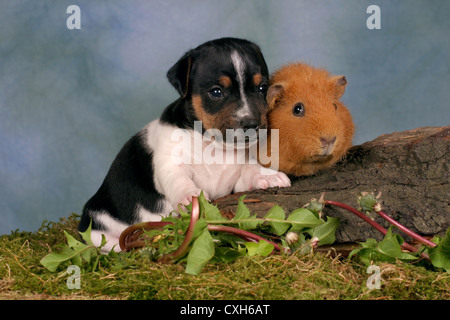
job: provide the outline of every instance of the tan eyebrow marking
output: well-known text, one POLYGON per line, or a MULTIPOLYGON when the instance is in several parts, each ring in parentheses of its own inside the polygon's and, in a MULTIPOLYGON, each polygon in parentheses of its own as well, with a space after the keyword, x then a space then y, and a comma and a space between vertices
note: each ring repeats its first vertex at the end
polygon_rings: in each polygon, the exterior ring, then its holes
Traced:
POLYGON ((261 84, 262 80, 263 79, 261 74, 259 73, 255 73, 257 74, 253 75, 253 83, 257 86, 261 84))
POLYGON ((232 82, 231 78, 227 76, 222 76, 219 78, 219 82, 223 87, 228 88, 231 86, 232 82))

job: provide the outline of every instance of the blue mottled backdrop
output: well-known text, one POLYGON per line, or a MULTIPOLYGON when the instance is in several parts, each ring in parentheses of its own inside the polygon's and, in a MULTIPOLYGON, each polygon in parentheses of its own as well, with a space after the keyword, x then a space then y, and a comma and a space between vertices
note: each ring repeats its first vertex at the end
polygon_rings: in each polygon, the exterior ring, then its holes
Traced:
POLYGON ((114 157, 126 140, 148 122, 158 117, 165 106, 178 96, 166 79, 166 72, 185 51, 211 39, 226 36, 242 37, 255 41, 262 49, 271 71, 286 63, 299 60, 329 69, 333 74, 345 74, 349 83, 343 99, 353 114, 357 129, 355 144, 370 140, 381 134, 424 126, 450 125, 450 18, 450 1, 325 0, 321 1, 230 0, 224 1, 208 0, 151 0, 75 0, 71 1, 31 0, 0 1, 0 235, 15 229, 35 231, 45 219, 55 221, 74 212, 80 213, 85 202, 99 187, 114 157), (81 29, 68 30, 66 23, 71 15, 65 12, 70 5, 78 5, 81 11, 81 29), (378 5, 381 11, 381 29, 368 29, 366 23, 371 14, 365 13, 370 4, 378 5))

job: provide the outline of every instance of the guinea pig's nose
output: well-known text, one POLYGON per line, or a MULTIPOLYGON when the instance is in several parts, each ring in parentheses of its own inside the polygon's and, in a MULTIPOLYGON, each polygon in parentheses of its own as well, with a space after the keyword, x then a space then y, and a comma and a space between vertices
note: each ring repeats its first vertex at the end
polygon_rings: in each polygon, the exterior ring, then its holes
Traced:
POLYGON ((333 145, 336 140, 336 136, 332 137, 320 137, 320 140, 322 144, 322 148, 323 146, 325 149, 325 147, 333 145))
POLYGON ((245 118, 240 120, 240 124, 241 128, 245 131, 249 129, 253 129, 257 130, 259 128, 259 124, 260 124, 258 120, 254 118, 245 118))

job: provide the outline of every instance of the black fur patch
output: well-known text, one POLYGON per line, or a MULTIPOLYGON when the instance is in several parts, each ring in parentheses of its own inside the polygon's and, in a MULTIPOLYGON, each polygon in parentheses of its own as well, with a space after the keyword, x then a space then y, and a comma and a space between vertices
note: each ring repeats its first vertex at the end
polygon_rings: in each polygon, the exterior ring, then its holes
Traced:
MULTIPOLYGON (((146 148, 142 137, 146 132, 142 131, 130 139, 123 147, 112 164, 110 169, 103 183, 97 192, 85 205, 79 227, 79 230, 83 232, 88 228, 90 221, 90 217, 89 212, 96 212, 105 211, 114 218, 128 224, 133 224, 135 221, 134 211, 137 203, 151 212, 157 213, 162 211, 161 203, 165 196, 158 193, 154 186, 153 177, 154 173, 152 165, 153 156, 151 151, 146 148)), ((102 227, 93 221, 92 229, 102 229, 102 227)))

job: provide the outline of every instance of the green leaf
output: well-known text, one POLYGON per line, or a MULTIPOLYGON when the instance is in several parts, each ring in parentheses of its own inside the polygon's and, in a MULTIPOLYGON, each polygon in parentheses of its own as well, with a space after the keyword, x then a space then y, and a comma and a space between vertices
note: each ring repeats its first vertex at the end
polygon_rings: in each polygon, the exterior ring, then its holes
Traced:
POLYGON ((361 247, 353 250, 349 255, 349 259, 354 256, 358 257, 360 261, 364 263, 366 266, 371 264, 372 261, 393 262, 397 259, 405 261, 410 261, 417 260, 418 258, 416 253, 407 253, 402 251, 401 246, 403 239, 397 234, 392 233, 392 228, 391 226, 382 241, 378 242, 374 239, 368 239, 365 243, 360 243, 361 247))
POLYGON ((203 218, 199 218, 194 227, 194 231, 193 233, 192 240, 191 241, 195 240, 198 237, 206 230, 207 230, 207 223, 205 219, 203 218))
POLYGON ((233 234, 223 232, 219 232, 217 233, 212 233, 212 235, 216 245, 220 247, 231 247, 235 249, 239 247, 239 244, 242 240, 243 239, 233 234))
MULTIPOLYGON (((98 252, 96 248, 94 247, 90 247, 88 248, 87 248, 80 253, 81 258, 83 259, 89 264, 91 263, 91 259, 96 257, 98 256, 98 252)), ((80 263, 81 265, 81 262, 80 263)))
MULTIPOLYGON (((89 226, 86 230, 85 232, 79 232, 79 233, 86 244, 90 246, 94 246, 94 244, 91 239, 91 231, 92 225, 92 221, 91 219, 89 226)), ((102 247, 104 244, 100 246, 102 247)))
POLYGON ((198 275, 203 267, 208 263, 214 255, 215 250, 213 240, 208 230, 204 230, 197 238, 194 242, 192 247, 188 255, 187 260, 187 264, 185 272, 194 275, 198 275))
POLYGON ((429 254, 432 264, 436 267, 442 268, 446 270, 446 272, 450 272, 450 228, 448 228, 446 234, 439 242, 434 248, 429 249, 429 254))
POLYGON ((383 254, 376 249, 370 248, 359 248, 361 249, 357 249, 353 250, 349 256, 349 259, 354 255, 359 258, 359 259, 363 264, 367 266, 371 265, 373 261, 389 262, 393 262, 396 260, 383 254))
POLYGON ((246 242, 245 245, 247 249, 249 257, 250 256, 259 255, 264 256, 264 257, 269 255, 274 249, 274 248, 273 244, 272 244, 267 241, 263 240, 259 240, 259 242, 258 243, 254 242, 246 242))
POLYGON ((64 233, 67 239, 68 246, 74 249, 75 251, 86 248, 87 246, 87 245, 77 240, 72 236, 64 230, 64 233))
MULTIPOLYGON (((71 235, 65 231, 64 231, 67 241, 67 245, 62 246, 61 249, 55 251, 47 255, 40 260, 40 263, 50 271, 55 272, 61 264, 68 262, 81 267, 83 263, 83 260, 90 264, 92 259, 98 256, 99 254, 98 250, 93 244, 90 237, 91 228, 90 226, 84 233, 80 233, 83 239, 88 243, 92 243, 92 245, 88 245, 81 242, 77 240, 71 235)), ((102 246, 106 242, 102 237, 102 246)))
POLYGON ((362 243, 359 244, 364 248, 370 248, 374 249, 377 248, 378 242, 378 241, 372 238, 368 238, 366 242, 362 243))
MULTIPOLYGON (((360 242, 359 244, 360 246, 356 248, 351 251, 348 257, 348 259, 350 259, 354 256, 357 257, 361 255, 362 255, 363 249, 366 249, 375 250, 378 244, 377 240, 373 239, 374 238, 370 238, 365 241, 367 242, 360 242)), ((369 263, 370 265, 370 260, 369 263)))
POLYGON ((270 219, 274 221, 269 221, 269 224, 272 232, 278 235, 282 235, 283 234, 290 228, 291 224, 285 221, 286 218, 284 210, 280 206, 276 205, 274 205, 268 212, 265 216, 264 219, 270 219))
POLYGON ((360 207, 361 211, 366 212, 372 212, 373 210, 374 205, 378 204, 377 203, 377 200, 374 194, 372 193, 365 193, 358 197, 357 201, 360 207))
POLYGON ((256 214, 252 216, 251 217, 249 209, 246 206, 243 201, 245 197, 245 195, 241 197, 240 197, 236 211, 236 213, 232 220, 249 220, 254 219, 256 220, 252 221, 248 221, 240 222, 238 223, 239 227, 240 228, 244 230, 250 230, 255 229, 264 221, 256 219, 256 214))
POLYGON ((411 254, 406 253, 402 252, 401 245, 405 241, 397 234, 392 233, 392 228, 389 228, 384 238, 378 245, 378 251, 383 254, 389 257, 404 260, 415 260, 418 258, 411 254))
POLYGON ((178 213, 180 216, 182 220, 190 220, 192 209, 192 203, 187 206, 186 207, 180 204, 178 206, 178 213))
POLYGON ((397 237, 393 236, 391 228, 389 228, 384 238, 378 245, 378 250, 382 253, 390 257, 394 258, 399 257, 402 251, 399 243, 399 239, 397 237))
POLYGON ((228 220, 222 216, 218 207, 208 202, 204 196, 202 191, 199 197, 198 198, 201 212, 206 219, 206 220, 211 221, 209 220, 219 221, 228 220))
POLYGON ((325 204, 321 203, 316 199, 312 199, 307 205, 307 206, 303 208, 305 208, 310 211, 311 211, 319 216, 319 214, 323 211, 324 205, 325 204))
POLYGON ((43 257, 40 261, 41 264, 51 272, 55 272, 61 264, 71 260, 74 256, 74 250, 73 250, 67 246, 63 246, 60 250, 56 251, 53 252, 43 257))
MULTIPOLYGON (((99 248, 101 248, 106 245, 107 241, 105 235, 103 234, 101 234, 102 238, 101 243, 99 248)), ((95 246, 92 242, 91 242, 92 244, 90 245, 95 246)))
POLYGON ((242 252, 236 249, 229 247, 218 247, 216 248, 215 249, 215 253, 214 258, 218 261, 226 263, 230 263, 241 257, 245 255, 245 252, 242 252))
POLYGON ((313 238, 316 237, 319 239, 319 245, 322 245, 331 244, 335 242, 335 232, 339 225, 339 218, 329 217, 327 217, 327 221, 324 223, 319 225, 312 229, 312 233, 310 230, 310 233, 313 238))
POLYGON ((292 212, 286 220, 292 223, 292 227, 291 227, 290 231, 297 232, 301 231, 306 228, 313 227, 317 226, 324 223, 324 221, 323 220, 318 218, 314 213, 307 209, 301 208, 302 209, 297 209, 293 211, 292 212))

